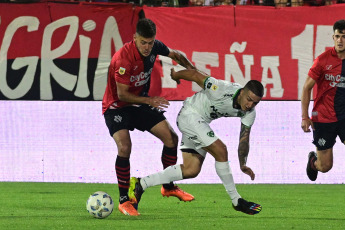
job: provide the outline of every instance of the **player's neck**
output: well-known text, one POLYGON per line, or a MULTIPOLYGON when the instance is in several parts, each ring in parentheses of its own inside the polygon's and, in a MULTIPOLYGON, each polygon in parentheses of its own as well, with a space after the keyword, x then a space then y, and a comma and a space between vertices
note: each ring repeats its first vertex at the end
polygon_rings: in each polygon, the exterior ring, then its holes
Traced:
POLYGON ((341 59, 343 59, 341 60, 345 59, 345 50, 341 50, 343 51, 335 51, 337 52, 337 56, 341 59))

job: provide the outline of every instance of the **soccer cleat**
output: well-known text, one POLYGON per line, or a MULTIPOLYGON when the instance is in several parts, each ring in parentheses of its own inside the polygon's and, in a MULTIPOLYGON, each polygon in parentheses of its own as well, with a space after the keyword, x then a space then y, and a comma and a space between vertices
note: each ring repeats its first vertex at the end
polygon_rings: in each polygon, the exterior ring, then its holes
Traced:
POLYGON ((243 199, 244 198, 239 198, 238 201, 238 205, 236 206, 233 205, 233 207, 236 211, 240 211, 247 214, 252 215, 257 214, 262 210, 262 206, 258 204, 251 202, 249 202, 243 199))
POLYGON ((308 178, 312 181, 315 181, 317 178, 318 172, 319 171, 315 170, 314 162, 317 160, 317 156, 315 152, 313 151, 311 151, 308 156, 308 161, 306 170, 308 178))
POLYGON ((171 189, 167 189, 162 186, 161 191, 161 195, 162 193, 163 197, 167 196, 166 197, 172 196, 176 197, 181 201, 185 201, 183 202, 190 201, 194 200, 194 196, 184 191, 177 186, 176 185, 171 189))
POLYGON ((127 201, 123 203, 118 206, 119 211, 125 215, 134 216, 139 216, 140 214, 134 207, 130 201, 127 201))
POLYGON ((140 183, 140 178, 131 177, 130 180, 130 185, 128 193, 129 198, 136 210, 138 209, 138 204, 140 201, 142 195, 144 191, 140 183))

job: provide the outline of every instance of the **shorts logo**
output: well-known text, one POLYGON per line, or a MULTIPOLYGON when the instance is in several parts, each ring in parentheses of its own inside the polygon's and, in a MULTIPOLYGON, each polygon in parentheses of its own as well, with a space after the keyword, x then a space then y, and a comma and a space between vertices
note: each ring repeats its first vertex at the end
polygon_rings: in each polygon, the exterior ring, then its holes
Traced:
POLYGON ((214 133, 215 132, 211 131, 207 133, 208 136, 213 137, 214 137, 214 133))
POLYGON ((115 116, 114 117, 114 121, 118 123, 120 123, 122 121, 122 117, 119 115, 115 116))
POLYGON ((120 67, 119 70, 119 74, 122 75, 125 73, 126 69, 122 67, 120 67))
POLYGON ((326 142, 323 138, 321 138, 318 140, 318 144, 321 146, 324 146, 326 142))

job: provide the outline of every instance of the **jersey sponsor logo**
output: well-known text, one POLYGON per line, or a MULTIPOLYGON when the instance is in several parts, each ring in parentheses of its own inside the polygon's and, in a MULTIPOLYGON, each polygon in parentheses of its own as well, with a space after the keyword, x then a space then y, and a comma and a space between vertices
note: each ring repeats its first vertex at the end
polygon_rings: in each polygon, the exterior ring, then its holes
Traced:
POLYGON ((340 82, 335 85, 340 88, 345 88, 345 77, 341 76, 340 78, 340 82))
POLYGON ((220 117, 227 117, 231 116, 227 113, 223 113, 219 112, 217 108, 214 106, 210 106, 210 107, 212 110, 211 114, 210 112, 210 116, 212 119, 216 119, 220 117))
POLYGON ((345 78, 343 76, 342 78, 340 74, 335 76, 331 74, 325 74, 325 80, 332 81, 328 84, 332 87, 335 87, 339 81, 340 83, 340 81, 345 78))
POLYGON ((198 138, 196 135, 194 136, 188 137, 188 139, 193 140, 197 140, 198 138))
POLYGON ((126 69, 122 67, 120 67, 119 70, 119 74, 122 75, 125 73, 126 69))
POLYGON ((136 87, 141 86, 147 83, 148 81, 153 68, 152 68, 147 72, 141 72, 140 74, 133 76, 130 77, 130 81, 133 82, 138 81, 135 84, 136 87))
POLYGON ((135 85, 137 87, 141 86, 147 83, 149 79, 148 77, 147 79, 140 81, 136 82, 135 85))

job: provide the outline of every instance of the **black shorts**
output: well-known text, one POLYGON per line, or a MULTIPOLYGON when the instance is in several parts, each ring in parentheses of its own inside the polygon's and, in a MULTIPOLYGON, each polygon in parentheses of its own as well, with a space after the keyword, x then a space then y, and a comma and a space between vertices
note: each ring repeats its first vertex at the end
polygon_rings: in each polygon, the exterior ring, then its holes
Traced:
POLYGON ((338 135, 342 143, 344 142, 345 138, 345 119, 343 119, 343 120, 331 123, 322 123, 314 122, 314 126, 315 130, 313 132, 313 139, 314 137, 313 143, 317 148, 319 150, 324 150, 329 149, 333 147, 336 141, 336 138, 338 135))
POLYGON ((157 124, 162 121, 166 119, 163 113, 165 112, 147 105, 142 105, 140 106, 127 106, 122 108, 114 109, 107 109, 104 114, 105 122, 109 130, 110 135, 112 136, 118 131, 124 129, 133 131, 135 129, 142 131, 148 131, 157 124))

